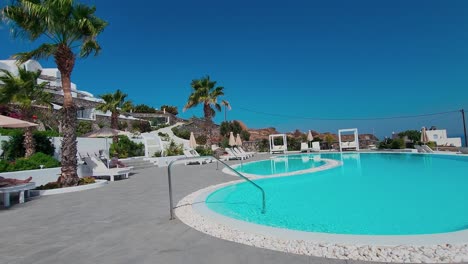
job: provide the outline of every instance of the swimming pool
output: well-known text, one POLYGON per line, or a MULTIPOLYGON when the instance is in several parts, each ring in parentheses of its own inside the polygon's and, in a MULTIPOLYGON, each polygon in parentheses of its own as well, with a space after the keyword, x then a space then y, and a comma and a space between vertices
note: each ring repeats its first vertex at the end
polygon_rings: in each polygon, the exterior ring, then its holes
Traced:
POLYGON ((266 176, 288 174, 297 172, 302 171, 310 170, 324 165, 325 161, 321 160, 319 156, 299 155, 290 155, 288 156, 277 156, 270 159, 246 163, 235 166, 236 170, 242 173, 251 174, 261 176, 266 176))
MULTIPOLYGON (((265 189, 267 209, 265 214, 261 214, 261 197, 259 192, 248 183, 244 182, 224 187, 213 192, 206 199, 206 207, 219 214, 242 221, 273 227, 311 232, 338 234, 373 235, 410 235, 443 233, 468 229, 468 158, 459 156, 380 153, 349 153, 347 154, 309 154, 285 156, 288 167, 294 170, 299 157, 330 159, 341 161, 343 165, 332 169, 293 176, 255 180, 258 185, 265 189)), ((244 166, 244 170, 258 173, 266 163, 252 163, 251 167, 244 166)))

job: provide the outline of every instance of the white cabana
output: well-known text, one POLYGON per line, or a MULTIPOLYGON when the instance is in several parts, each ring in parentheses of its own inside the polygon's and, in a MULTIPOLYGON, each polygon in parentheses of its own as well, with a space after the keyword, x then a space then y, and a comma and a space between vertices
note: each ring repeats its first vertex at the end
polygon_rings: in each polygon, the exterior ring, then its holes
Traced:
POLYGON ((270 154, 277 153, 285 153, 287 150, 287 139, 286 134, 274 134, 269 136, 270 154), (282 138, 283 144, 281 145, 275 145, 274 141, 275 139, 276 138, 282 138))
POLYGON ((353 128, 351 129, 340 129, 338 132, 338 138, 339 140, 340 152, 344 151, 342 150, 344 149, 353 149, 357 151, 359 151, 359 145, 358 130, 357 128, 353 128), (354 141, 350 141, 342 142, 342 138, 341 137, 342 133, 348 133, 351 132, 354 134, 354 141))

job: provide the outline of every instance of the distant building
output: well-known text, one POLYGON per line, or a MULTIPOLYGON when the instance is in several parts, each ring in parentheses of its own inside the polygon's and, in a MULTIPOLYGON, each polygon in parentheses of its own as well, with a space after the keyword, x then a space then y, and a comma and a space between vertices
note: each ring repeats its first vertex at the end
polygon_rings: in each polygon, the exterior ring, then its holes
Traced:
MULTIPOLYGON (((78 90, 76 83, 71 83, 72 96, 75 103, 78 108, 77 113, 77 118, 80 120, 89 121, 94 123, 110 125, 110 118, 111 114, 109 111, 105 113, 96 109, 96 108, 103 100, 86 91, 78 90)), ((20 66, 29 71, 36 71, 41 70, 41 74, 38 80, 38 83, 42 83, 47 82, 46 91, 54 95, 53 102, 53 109, 58 110, 62 108, 63 102, 63 91, 61 85, 61 76, 60 71, 56 68, 43 68, 40 63, 34 60, 29 60, 20 66)), ((4 69, 16 75, 18 74, 18 68, 17 61, 13 59, 8 59, 6 60, 0 60, 0 69, 4 69)), ((131 123, 131 121, 148 121, 143 114, 135 114, 135 115, 129 113, 119 115, 119 121, 124 122, 131 123)), ((164 112, 151 115, 151 117, 155 118, 157 117, 162 119, 162 122, 169 123, 173 121, 173 115, 164 112)))
POLYGON ((451 146, 460 147, 462 146, 461 139, 460 137, 452 138, 448 138, 446 129, 435 129, 433 130, 426 130, 427 135, 429 140, 430 141, 437 142, 435 143, 439 146, 451 146))

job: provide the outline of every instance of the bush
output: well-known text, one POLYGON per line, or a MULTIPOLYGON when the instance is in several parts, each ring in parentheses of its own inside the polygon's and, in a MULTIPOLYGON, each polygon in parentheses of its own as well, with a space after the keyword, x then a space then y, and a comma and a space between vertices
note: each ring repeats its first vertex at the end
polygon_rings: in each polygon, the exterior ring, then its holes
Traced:
POLYGON ((113 143, 111 144, 110 149, 110 155, 111 157, 116 156, 120 158, 124 158, 140 156, 144 156, 144 147, 143 143, 136 143, 130 140, 127 136, 123 135, 121 135, 117 144, 113 143))
POLYGON ((287 140, 287 147, 288 151, 296 151, 300 150, 301 146, 301 140, 293 137, 289 137, 288 135, 287 140))
POLYGON ((50 182, 48 183, 35 188, 35 190, 45 190, 61 188, 61 185, 57 182, 50 182))
POLYGON ((269 150, 269 140, 267 139, 263 139, 259 142, 258 143, 258 151, 261 152, 268 152, 269 150))
POLYGON ((189 131, 185 129, 178 129, 177 127, 173 127, 175 128, 172 128, 172 130, 174 134, 175 135, 180 138, 187 139, 187 141, 190 137, 190 131, 189 131))
POLYGON ((405 148, 406 145, 403 139, 399 138, 397 139, 395 139, 391 142, 390 147, 392 149, 401 149, 405 148))
POLYGON ((39 165, 43 165, 43 168, 52 168, 60 166, 60 162, 55 159, 51 156, 38 152, 28 158, 20 158, 13 162, 0 161, 0 172, 18 171, 39 169, 42 167, 39 165))
POLYGON ((195 137, 197 144, 204 145, 207 143, 207 136, 205 135, 200 135, 196 137, 196 139, 195 137))
POLYGON ((242 130, 240 133, 240 135, 241 139, 245 141, 249 141, 250 137, 250 133, 246 130, 242 130))
POLYGON ((182 155, 183 153, 183 145, 181 144, 176 144, 172 139, 166 150, 166 156, 173 156, 182 155))
POLYGON ((128 128, 128 123, 124 121, 122 121, 118 123, 118 129, 124 131, 128 128))
POLYGON ((162 157, 162 152, 160 151, 158 151, 154 153, 153 156, 154 157, 162 157))
POLYGON ((83 121, 79 121, 77 125, 76 132, 77 136, 85 135, 86 134, 92 131, 92 124, 91 122, 83 121))
MULTIPOLYGON (((17 131, 16 133, 10 136, 10 140, 6 142, 3 142, 2 148, 4 152, 4 156, 6 160, 10 160, 11 161, 24 156, 25 154, 25 150, 23 144, 24 138, 23 131, 17 131)), ((55 150, 54 146, 50 140, 46 135, 48 133, 41 132, 36 130, 33 135, 36 145, 36 149, 35 147, 36 152, 40 152, 50 156, 53 156, 55 150)))
POLYGON ((170 126, 169 124, 163 123, 159 124, 156 122, 155 124, 153 120, 153 122, 152 129, 154 130, 158 130, 162 128, 164 128, 170 126))
POLYGON ((152 131, 150 123, 147 121, 140 121, 136 120, 131 123, 132 129, 132 131, 137 131, 143 133, 152 131))
POLYGON ((437 146, 436 142, 431 141, 425 144, 432 149, 435 149, 437 146))
POLYGON ((169 135, 166 133, 158 132, 158 136, 163 140, 165 141, 169 141, 170 139, 169 135))
POLYGON ((212 156, 213 154, 213 152, 211 148, 206 148, 202 146, 198 146, 196 149, 197 152, 202 156, 212 156))

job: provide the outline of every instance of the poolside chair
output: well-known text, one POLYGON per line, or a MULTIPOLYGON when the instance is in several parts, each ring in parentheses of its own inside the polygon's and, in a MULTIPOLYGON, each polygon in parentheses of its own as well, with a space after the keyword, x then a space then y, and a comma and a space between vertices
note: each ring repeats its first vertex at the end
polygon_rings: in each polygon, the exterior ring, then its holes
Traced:
MULTIPOLYGON (((189 151, 193 156, 197 157, 201 157, 201 155, 194 149, 189 149, 189 151)), ((205 158, 209 163, 213 162, 213 159, 211 158, 205 158)))
POLYGON ((10 207, 10 194, 13 193, 19 193, 19 203, 24 203, 26 198, 30 197, 29 196, 29 190, 33 189, 37 186, 34 182, 31 182, 27 183, 15 185, 2 187, 0 189, 0 194, 3 194, 3 203, 5 208, 10 207))
POLYGON ((228 159, 239 159, 244 160, 248 157, 245 155, 237 154, 233 152, 233 150, 229 148, 225 148, 226 153, 227 152, 229 157, 231 157, 228 159))
POLYGON ((301 142, 301 146, 300 151, 303 152, 307 152, 311 149, 308 147, 308 144, 304 142, 301 142))
POLYGON ((242 147, 238 146, 237 148, 242 154, 246 155, 250 155, 252 157, 254 156, 255 152, 249 152, 245 151, 242 147))
POLYGON ((426 153, 426 151, 419 145, 414 145, 414 147, 418 152, 419 153, 426 153))
POLYGON ((270 149, 270 154, 277 153, 282 153, 284 154, 286 150, 284 146, 282 145, 278 146, 273 146, 271 150, 270 149))
POLYGON ((320 142, 314 141, 316 142, 312 142, 312 151, 319 151, 321 150, 320 146, 320 142))
POLYGON ((85 162, 92 171, 92 176, 96 176, 98 177, 102 176, 106 176, 110 177, 110 181, 114 181, 116 175, 117 176, 123 176, 128 179, 130 174, 131 168, 126 167, 124 168, 113 168, 109 169, 102 161, 98 160, 98 158, 94 157, 84 157, 85 162))
POLYGON ((434 153, 434 152, 430 147, 426 145, 423 145, 420 147, 426 151, 426 153, 434 153))
POLYGON ((231 148, 231 149, 235 155, 240 156, 245 156, 246 159, 250 157, 250 154, 243 153, 238 149, 234 147, 235 148, 231 148))
MULTIPOLYGON (((199 164, 201 165, 205 163, 205 164, 212 161, 211 160, 204 158, 197 158, 199 159, 195 159, 185 160, 185 165, 195 164, 199 164)), ((189 150, 184 150, 183 152, 186 157, 191 158, 195 158, 200 156, 196 151, 194 152, 198 154, 196 155, 189 150)))

